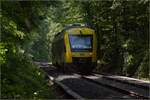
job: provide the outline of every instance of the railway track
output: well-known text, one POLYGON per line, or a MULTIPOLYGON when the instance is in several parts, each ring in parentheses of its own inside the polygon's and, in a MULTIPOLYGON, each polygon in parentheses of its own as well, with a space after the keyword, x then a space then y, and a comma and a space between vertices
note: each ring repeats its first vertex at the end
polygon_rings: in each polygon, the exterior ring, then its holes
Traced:
POLYGON ((142 99, 150 99, 149 88, 150 90, 150 83, 143 83, 137 84, 130 79, 130 81, 128 78, 128 82, 126 78, 126 80, 122 80, 121 78, 117 79, 119 78, 115 78, 112 76, 97 75, 99 74, 96 75, 87 76, 83 76, 83 78, 93 82, 97 84, 99 84, 113 89, 114 90, 120 91, 120 92, 131 96, 135 98, 142 99))
MULTIPOLYGON (((110 84, 110 80, 109 81, 109 85, 107 80, 107 83, 106 80, 96 80, 88 76, 79 76, 81 75, 76 76, 72 75, 73 76, 65 76, 68 78, 59 78, 55 80, 56 83, 60 85, 60 87, 64 89, 70 96, 71 94, 73 98, 80 99, 111 99, 109 98, 116 99, 149 99, 149 96, 145 96, 145 93, 143 96, 143 93, 138 91, 144 91, 141 89, 137 89, 135 88, 136 86, 134 88, 132 87, 124 86, 124 84, 120 83, 121 84, 111 82, 113 84, 110 84), (114 85, 115 84, 117 85, 114 85), (134 89, 136 90, 133 90, 134 89)), ((93 75, 92 77, 94 77, 93 75)))
POLYGON ((112 89, 109 87, 104 86, 99 84, 96 84, 93 82, 85 79, 79 75, 63 75, 65 76, 61 76, 56 79, 55 80, 54 82, 58 85, 63 89, 64 89, 65 92, 73 97, 73 98, 78 99, 134 99, 135 97, 122 93, 112 89))
POLYGON ((69 97, 71 97, 75 99, 148 99, 150 98, 149 93, 149 91, 150 83, 138 82, 138 84, 135 80, 127 79, 120 77, 116 76, 95 74, 86 76, 84 76, 77 74, 65 74, 58 71, 54 68, 43 67, 42 69, 47 72, 48 76, 48 78, 52 81, 59 87, 63 89, 64 93, 69 95, 69 97))

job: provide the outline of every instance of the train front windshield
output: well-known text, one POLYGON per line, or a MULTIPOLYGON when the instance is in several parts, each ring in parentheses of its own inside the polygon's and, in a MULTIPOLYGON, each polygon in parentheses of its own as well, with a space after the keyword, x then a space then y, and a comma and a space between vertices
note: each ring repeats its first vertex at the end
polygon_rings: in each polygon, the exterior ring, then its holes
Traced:
POLYGON ((70 45, 72 51, 92 51, 92 39, 93 41, 92 35, 69 35, 70 45))

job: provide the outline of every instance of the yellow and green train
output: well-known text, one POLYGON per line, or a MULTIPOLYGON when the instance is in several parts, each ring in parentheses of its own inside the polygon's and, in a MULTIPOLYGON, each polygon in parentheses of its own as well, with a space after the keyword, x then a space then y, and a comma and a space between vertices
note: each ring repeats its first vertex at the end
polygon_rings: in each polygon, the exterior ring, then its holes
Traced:
POLYGON ((62 69, 66 71, 86 73, 90 73, 96 67, 97 63, 97 42, 96 35, 94 31, 94 30, 87 26, 83 24, 73 24, 63 29, 62 31, 55 35, 54 39, 52 43, 52 62, 57 68, 62 69))

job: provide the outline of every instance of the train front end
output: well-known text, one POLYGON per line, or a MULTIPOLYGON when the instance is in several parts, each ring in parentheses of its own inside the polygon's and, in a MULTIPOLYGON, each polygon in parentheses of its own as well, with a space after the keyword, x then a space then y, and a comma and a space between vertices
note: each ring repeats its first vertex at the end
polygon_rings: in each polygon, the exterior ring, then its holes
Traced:
POLYGON ((73 28, 66 30, 64 37, 65 45, 66 52, 65 53, 65 62, 68 66, 68 64, 72 66, 73 67, 69 68, 71 66, 67 67, 70 69, 74 69, 79 72, 85 73, 89 73, 93 71, 92 70, 96 67, 97 61, 97 56, 96 52, 97 48, 96 43, 96 36, 94 30, 90 28, 84 27, 81 27, 77 28, 73 28))

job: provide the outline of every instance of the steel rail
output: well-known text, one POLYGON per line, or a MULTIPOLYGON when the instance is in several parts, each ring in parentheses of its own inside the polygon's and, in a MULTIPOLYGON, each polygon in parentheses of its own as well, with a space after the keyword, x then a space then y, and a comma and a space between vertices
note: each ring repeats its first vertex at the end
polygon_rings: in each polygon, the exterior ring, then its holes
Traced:
POLYGON ((121 92, 128 95, 132 97, 134 97, 138 99, 149 99, 149 97, 147 97, 135 92, 126 90, 121 88, 119 88, 110 84, 107 84, 104 82, 97 81, 93 79, 87 78, 86 76, 82 76, 82 78, 95 83, 109 88, 114 90, 117 91, 121 92))

